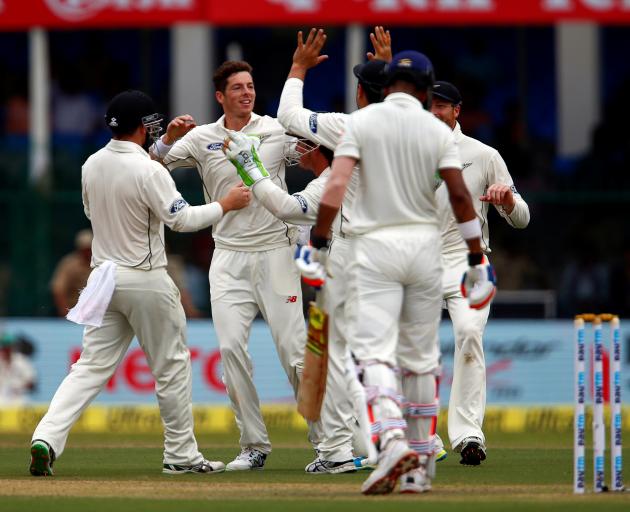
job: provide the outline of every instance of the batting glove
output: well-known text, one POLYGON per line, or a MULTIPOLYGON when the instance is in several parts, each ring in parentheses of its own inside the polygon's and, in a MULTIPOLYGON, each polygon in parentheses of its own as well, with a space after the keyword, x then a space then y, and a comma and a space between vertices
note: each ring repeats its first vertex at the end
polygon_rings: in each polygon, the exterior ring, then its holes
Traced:
POLYGON ((464 298, 468 298, 469 307, 473 309, 481 309, 489 305, 496 293, 496 276, 493 268, 483 254, 469 254, 468 257, 470 267, 464 274, 461 283, 461 292, 464 298))
POLYGON ((328 254, 328 247, 327 244, 319 248, 309 245, 297 246, 295 257, 296 264, 302 276, 302 279, 305 283, 318 289, 324 285, 327 276, 326 265, 328 254))
POLYGON ((243 133, 229 130, 222 149, 228 159, 236 168, 237 172, 244 184, 250 187, 261 180, 269 177, 269 174, 262 163, 258 155, 258 149, 260 145, 260 141, 259 137, 247 135, 243 133))

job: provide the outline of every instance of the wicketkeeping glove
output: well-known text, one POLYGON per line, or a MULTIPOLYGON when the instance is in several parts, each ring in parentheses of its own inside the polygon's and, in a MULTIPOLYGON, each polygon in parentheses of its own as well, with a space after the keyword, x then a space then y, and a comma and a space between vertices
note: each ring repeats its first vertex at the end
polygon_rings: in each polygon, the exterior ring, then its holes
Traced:
POLYGON ((222 149, 228 159, 236 168, 237 172, 244 184, 250 187, 261 180, 269 177, 269 174, 262 163, 258 155, 258 149, 260 145, 260 139, 255 136, 247 135, 243 133, 229 130, 222 149))
POLYGON ((488 261, 485 255, 477 254, 469 254, 468 258, 470 267, 464 274, 461 283, 461 291, 463 296, 468 299, 470 308, 475 309, 481 309, 487 306, 493 298, 496 292, 496 276, 493 268, 488 261))
POLYGON ((326 264, 328 253, 328 247, 323 247, 318 249, 310 245, 299 246, 298 244, 295 255, 295 261, 305 283, 318 289, 324 285, 327 275, 326 268, 326 264))

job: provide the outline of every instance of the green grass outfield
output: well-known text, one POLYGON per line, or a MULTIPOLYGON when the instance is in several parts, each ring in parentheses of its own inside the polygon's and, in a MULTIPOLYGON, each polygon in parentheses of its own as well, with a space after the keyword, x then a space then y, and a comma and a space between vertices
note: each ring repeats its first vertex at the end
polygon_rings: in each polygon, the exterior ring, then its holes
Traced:
MULTIPOLYGON (((0 511, 38 512, 165 511, 294 511, 303 512, 319 510, 370 511, 418 510, 471 512, 476 511, 584 511, 589 510, 630 511, 630 493, 610 493, 576 496, 572 495, 572 437, 565 434, 490 434, 488 460, 479 468, 459 466, 457 454, 449 453, 448 459, 438 464, 438 475, 431 492, 421 495, 393 495, 381 497, 365 497, 359 494, 360 483, 368 473, 316 476, 304 474, 303 467, 314 458, 301 432, 271 431, 274 449, 264 470, 257 472, 170 476, 161 474, 161 437, 157 434, 131 435, 71 434, 66 451, 55 465, 55 476, 50 478, 33 478, 28 473, 30 435, 4 434, 0 435, 0 511)), ((237 435, 233 433, 199 436, 199 442, 204 455, 214 460, 230 461, 238 452, 237 435)), ((624 449, 624 459, 630 463, 630 449, 624 449)), ((592 483, 591 472, 587 471, 588 483, 592 483)), ((630 440, 630 432, 624 432, 626 439, 630 440)), ((626 482, 630 476, 629 468, 626 472, 626 482)), ((592 460, 589 456, 588 470, 592 460)))

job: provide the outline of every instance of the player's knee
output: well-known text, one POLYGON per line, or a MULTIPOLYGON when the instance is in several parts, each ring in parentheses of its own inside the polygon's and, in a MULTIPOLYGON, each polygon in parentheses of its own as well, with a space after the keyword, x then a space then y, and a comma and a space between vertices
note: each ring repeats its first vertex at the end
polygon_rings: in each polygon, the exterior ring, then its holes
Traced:
POLYGON ((459 328, 455 331, 455 341, 457 346, 460 350, 465 349, 469 349, 481 346, 482 340, 482 334, 476 326, 470 325, 466 325, 459 328))
POLYGON ((236 362, 241 362, 247 360, 248 356, 245 350, 244 350, 236 344, 229 344, 220 347, 221 360, 224 365, 229 364, 236 362))

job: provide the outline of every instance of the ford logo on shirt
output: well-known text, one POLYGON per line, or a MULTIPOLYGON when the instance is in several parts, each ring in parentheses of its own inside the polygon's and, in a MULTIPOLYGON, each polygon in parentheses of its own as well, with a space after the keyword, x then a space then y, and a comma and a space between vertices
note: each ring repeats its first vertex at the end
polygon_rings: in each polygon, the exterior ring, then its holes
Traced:
POLYGON ((213 151, 221 150, 222 146, 223 146, 223 142, 216 142, 208 145, 207 148, 208 150, 213 151))

